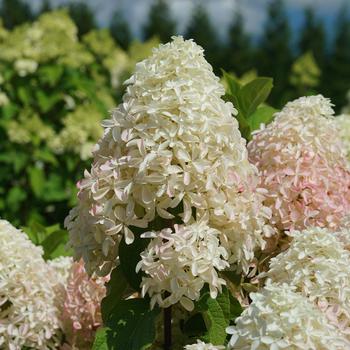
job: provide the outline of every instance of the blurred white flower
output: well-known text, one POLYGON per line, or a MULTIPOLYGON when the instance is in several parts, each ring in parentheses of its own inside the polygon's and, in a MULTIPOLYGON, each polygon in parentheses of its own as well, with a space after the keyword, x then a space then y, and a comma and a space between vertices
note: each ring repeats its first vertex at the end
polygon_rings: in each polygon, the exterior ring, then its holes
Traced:
POLYGON ((268 284, 259 293, 251 293, 252 302, 239 318, 235 320, 236 326, 227 327, 227 332, 232 335, 228 347, 229 349, 242 350, 277 350, 281 349, 296 350, 342 350, 350 348, 350 344, 338 331, 333 325, 329 324, 325 315, 311 303, 307 298, 300 294, 295 292, 295 288, 286 284, 278 285, 272 284, 268 284))
POLYGON ((6 94, 6 93, 0 91, 0 108, 1 106, 5 106, 9 103, 9 99, 7 95, 6 94))
POLYGON ((43 350, 56 348, 59 344, 59 328, 58 311, 55 305, 55 292, 53 286, 53 276, 50 269, 42 257, 43 252, 41 248, 34 245, 25 234, 6 221, 0 219, 0 339, 0 349, 22 350, 24 347, 43 350))
POLYGON ((29 74, 33 73, 37 70, 38 66, 38 63, 35 61, 31 59, 27 59, 23 58, 24 59, 19 59, 15 61, 14 66, 19 76, 24 77, 28 75, 29 74))
POLYGON ((104 135, 96 147, 91 171, 85 173, 85 177, 79 184, 79 203, 66 220, 66 226, 70 232, 70 241, 75 250, 77 259, 83 256, 89 273, 107 274, 116 263, 118 244, 124 235, 128 244, 133 243, 134 235, 128 226, 147 227, 157 216, 170 220, 174 216, 168 211, 182 203, 183 211, 182 216, 184 223, 188 223, 195 211, 198 219, 204 219, 224 233, 222 238, 229 250, 231 263, 238 263, 244 267, 248 265, 246 261, 252 258, 255 249, 263 246, 263 234, 272 234, 272 229, 265 224, 268 213, 261 204, 261 196, 255 193, 257 178, 256 170, 248 161, 245 143, 240 134, 237 121, 231 116, 237 112, 230 103, 225 103, 221 98, 225 92, 223 87, 204 58, 202 49, 191 40, 187 41, 180 37, 174 37, 173 41, 153 50, 152 56, 136 65, 135 74, 126 82, 127 90, 122 103, 113 113, 111 118, 102 122, 105 129, 104 135))
POLYGON ((151 298, 151 307, 153 308, 156 303, 163 307, 167 307, 178 302, 186 309, 190 311, 194 308, 193 300, 198 300, 200 296, 200 292, 206 282, 209 286, 211 298, 215 298, 225 284, 225 281, 219 277, 217 271, 221 271, 229 266, 227 261, 228 255, 226 251, 220 244, 219 238, 220 232, 207 226, 202 223, 195 223, 188 226, 182 226, 175 225, 175 230, 173 233, 171 229, 165 229, 157 233, 150 234, 151 237, 155 236, 151 241, 145 251, 141 253, 141 260, 136 268, 137 271, 141 270, 146 273, 146 277, 142 277, 142 295, 144 296, 148 293, 151 298))

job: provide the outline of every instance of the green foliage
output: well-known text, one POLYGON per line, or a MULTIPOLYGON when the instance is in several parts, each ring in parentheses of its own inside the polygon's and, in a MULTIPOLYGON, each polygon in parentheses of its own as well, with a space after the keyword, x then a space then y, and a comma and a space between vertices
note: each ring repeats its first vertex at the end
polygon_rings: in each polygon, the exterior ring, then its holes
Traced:
POLYGON ((319 85, 320 81, 321 72, 313 55, 312 52, 307 52, 296 60, 292 66, 292 70, 291 74, 290 79, 291 84, 296 87, 299 96, 308 95, 314 92, 313 88, 315 88, 319 85))
POLYGON ((109 28, 111 35, 118 45, 119 45, 124 49, 126 50, 129 46, 132 40, 132 36, 130 28, 121 11, 118 10, 113 13, 109 28))
POLYGON ((68 240, 68 231, 60 229, 60 225, 58 224, 47 227, 45 227, 36 222, 27 227, 23 227, 23 229, 34 244, 42 246, 44 253, 44 260, 50 260, 56 258, 60 256, 68 256, 72 255, 72 251, 66 247, 68 240))
POLYGON ((3 19, 4 25, 7 29, 11 29, 20 24, 31 21, 33 18, 33 14, 29 5, 29 4, 21 0, 2 0, 0 8, 0 15, 3 19))
MULTIPOLYGON (((116 44, 107 30, 92 31, 79 40, 76 27, 65 11, 61 10, 43 14, 34 23, 16 27, 13 31, 6 31, 0 26, 0 163, 2 170, 0 177, 0 216, 10 221, 15 225, 28 225, 35 221, 48 225, 63 221, 69 210, 76 200, 76 183, 83 174, 84 169, 89 169, 92 148, 102 133, 100 122, 108 116, 108 111, 117 104, 122 93, 121 83, 129 75, 136 62, 116 44)), ((149 54, 156 42, 140 44, 132 44, 131 51, 139 61, 149 54)))
POLYGON ((271 103, 281 106, 285 103, 283 96, 288 86, 288 74, 293 58, 290 46, 291 38, 291 30, 289 24, 284 2, 283 0, 272 0, 268 6, 268 14, 262 39, 258 50, 258 54, 256 58, 256 65, 260 74, 271 76, 274 80, 274 89, 270 97, 271 103))
POLYGON ((249 35, 245 32, 243 15, 239 12, 236 12, 233 20, 229 28, 229 34, 225 57, 222 61, 222 68, 227 70, 231 70, 237 74, 241 75, 253 68, 253 50, 251 41, 249 35))
POLYGON ((204 342, 209 342, 215 345, 221 345, 225 343, 227 335, 226 330, 227 327, 234 322, 235 318, 241 314, 242 309, 238 301, 234 298, 229 290, 224 286, 222 293, 218 295, 216 299, 211 298, 207 287, 203 289, 199 301, 195 303, 195 308, 194 315, 187 322, 185 326, 185 331, 190 335, 201 338, 204 342))
POLYGON ((220 50, 220 41, 215 30, 208 14, 204 6, 200 4, 194 7, 191 19, 187 29, 186 30, 185 37, 188 39, 193 39, 198 45, 202 46, 205 51, 205 57, 213 66, 217 70, 219 69, 220 65, 221 58, 219 54, 220 50))
POLYGON ((106 323, 109 318, 112 311, 121 301, 128 286, 126 278, 125 278, 120 266, 118 266, 112 271, 111 275, 110 280, 106 285, 107 293, 101 304, 101 310, 103 322, 106 323))
POLYGON ((148 21, 144 27, 144 38, 149 39, 153 37, 159 37, 160 41, 164 43, 169 41, 172 35, 176 34, 176 24, 174 20, 171 15, 167 0, 154 0, 149 12, 148 21))
POLYGON ((89 6, 86 3, 82 2, 73 2, 68 4, 68 8, 70 16, 76 25, 78 29, 78 33, 80 37, 92 30, 96 27, 95 18, 93 13, 89 6))
POLYGON ((155 338, 155 321, 160 311, 159 307, 149 311, 149 300, 145 299, 130 299, 120 301, 111 312, 105 323, 105 328, 101 329, 97 334, 93 349, 94 350, 100 350, 104 349, 115 350, 145 350, 151 346, 155 338))
MULTIPOLYGON (((142 238, 138 235, 135 235, 135 241, 130 245, 125 244, 125 239, 122 240, 119 247, 119 257, 122 271, 129 284, 133 289, 137 291, 140 289, 140 285, 142 277, 141 272, 136 273, 136 266, 140 259, 140 253, 145 249, 149 242, 149 239, 142 238)), ((137 232, 135 229, 131 228, 133 232, 137 232)))
POLYGON ((271 121, 276 110, 271 107, 263 105, 267 99, 273 87, 273 80, 270 78, 259 77, 254 79, 243 85, 239 82, 231 75, 223 71, 226 88, 226 92, 225 99, 233 103, 238 112, 236 116, 242 136, 247 140, 251 140, 251 133, 255 130, 259 128, 262 123, 266 124, 271 121))
POLYGON ((325 60, 326 52, 325 54, 326 42, 326 38, 325 29, 323 24, 321 20, 317 19, 314 11, 311 7, 305 8, 304 17, 304 24, 301 31, 299 42, 299 50, 301 54, 308 52, 311 52, 315 58, 318 66, 323 67, 325 60))

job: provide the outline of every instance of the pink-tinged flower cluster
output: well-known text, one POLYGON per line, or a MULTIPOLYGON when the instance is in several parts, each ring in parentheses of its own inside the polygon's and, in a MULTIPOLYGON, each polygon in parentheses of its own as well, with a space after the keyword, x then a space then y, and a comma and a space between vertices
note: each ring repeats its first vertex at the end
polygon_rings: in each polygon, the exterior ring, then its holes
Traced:
POLYGON ((302 229, 308 226, 328 227, 334 229, 338 227, 342 218, 350 209, 350 174, 345 155, 333 115, 332 105, 328 99, 318 96, 303 97, 287 104, 280 113, 277 113, 274 121, 266 127, 256 132, 248 146, 250 159, 257 167, 261 175, 261 186, 268 191, 264 204, 271 208, 273 216, 272 223, 282 230, 302 229))
POLYGON ((230 263, 235 264, 247 270, 248 262, 254 257, 254 251, 264 245, 263 235, 272 235, 274 230, 265 223, 270 217, 270 210, 262 205, 262 195, 255 192, 258 181, 256 168, 249 163, 245 142, 240 134, 237 121, 233 116, 236 112, 232 104, 223 100, 224 89, 203 56, 203 49, 190 40, 186 41, 180 37, 175 37, 173 41, 154 50, 150 57, 136 65, 135 74, 128 80, 123 102, 103 124, 105 131, 94 152, 94 159, 90 172, 86 171, 84 179, 79 182, 79 202, 67 218, 65 224, 70 233, 70 242, 75 251, 75 259, 83 258, 88 272, 106 276, 118 262, 118 245, 123 238, 128 245, 134 242, 134 234, 131 227, 147 228, 156 218, 171 220, 175 217, 171 212, 175 208, 183 208, 180 216, 185 224, 195 220, 206 220, 209 226, 219 229, 228 251, 230 263))
POLYGON ((89 277, 84 268, 83 261, 72 263, 70 270, 64 289, 63 308, 60 317, 62 323, 62 327, 65 335, 66 347, 82 349, 90 349, 94 340, 94 336, 96 331, 102 324, 100 305, 102 299, 106 293, 106 289, 104 285, 106 278, 97 278, 89 277))

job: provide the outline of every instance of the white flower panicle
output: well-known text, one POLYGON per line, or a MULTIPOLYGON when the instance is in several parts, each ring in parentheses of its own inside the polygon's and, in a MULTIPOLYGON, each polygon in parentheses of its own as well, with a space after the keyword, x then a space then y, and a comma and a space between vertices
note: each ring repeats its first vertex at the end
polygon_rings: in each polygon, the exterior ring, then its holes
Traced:
POLYGON ((305 296, 325 313, 329 321, 350 337, 350 252, 344 249, 342 243, 338 240, 337 235, 324 228, 310 228, 300 232, 296 231, 292 232, 293 240, 288 250, 271 259, 270 264, 270 268, 268 272, 261 274, 261 277, 267 277, 277 284, 288 283, 296 288, 296 290, 305 296))
POLYGON ((41 248, 34 245, 23 232, 15 228, 5 220, 0 220, 0 339, 0 349, 20 350, 24 347, 43 350, 56 348, 59 344, 58 337, 59 329, 58 312, 55 306, 55 293, 53 287, 52 277, 50 269, 42 257, 43 252, 41 248))
POLYGON ((336 229, 342 218, 350 209, 350 174, 343 147, 333 115, 333 110, 330 101, 319 95, 300 98, 287 104, 276 116, 273 122, 266 127, 256 132, 248 146, 250 159, 257 167, 260 172, 261 186, 267 190, 265 203, 272 211, 272 224, 281 230, 302 229, 308 226, 318 226, 336 229))
POLYGON ((127 87, 123 102, 103 124, 105 131, 94 152, 94 159, 90 172, 86 171, 84 179, 79 182, 79 205, 71 211, 65 223, 70 233, 70 241, 75 250, 76 258, 83 257, 89 273, 96 272, 101 275, 107 274, 116 263, 119 242, 124 237, 127 244, 132 244, 134 237, 131 226, 146 228, 157 216, 170 220, 174 217, 168 210, 183 205, 182 220, 186 223, 190 222, 194 207, 198 219, 203 218, 222 231, 230 249, 230 262, 235 263, 251 259, 254 249, 263 245, 262 235, 271 234, 272 229, 264 223, 270 212, 262 206, 260 196, 255 191, 257 180, 256 169, 249 163, 245 143, 240 134, 237 121, 231 116, 236 113, 231 103, 225 103, 221 98, 224 94, 224 89, 203 56, 203 49, 190 40, 186 41, 179 37, 174 37, 172 42, 155 48, 151 57, 137 64, 134 75, 126 82, 127 87))
POLYGON ((144 252, 140 253, 142 259, 136 267, 137 271, 141 270, 146 273, 146 277, 142 277, 142 295, 144 296, 148 293, 151 298, 151 307, 153 308, 156 303, 163 307, 167 307, 178 302, 186 309, 190 311, 194 308, 193 300, 198 300, 200 296, 200 291, 203 287, 205 283, 208 283, 211 297, 215 298, 225 284, 225 280, 219 277, 217 271, 223 270, 229 266, 227 261, 228 253, 220 244, 219 238, 220 232, 201 223, 194 223, 188 226, 180 225, 176 225, 173 233, 171 229, 165 229, 157 233, 149 233, 153 238, 144 252))
POLYGON ((197 342, 198 343, 185 346, 184 350, 221 350, 226 348, 223 346, 214 346, 213 344, 209 343, 205 343, 199 340, 197 340, 197 342))
POLYGON ((300 294, 295 292, 295 288, 286 284, 280 285, 268 284, 259 293, 251 293, 252 302, 236 320, 236 326, 228 327, 227 332, 232 335, 228 348, 238 350, 277 350, 281 349, 296 350, 342 350, 350 348, 350 344, 338 331, 334 326, 330 324, 324 314, 318 309, 305 297, 300 294))

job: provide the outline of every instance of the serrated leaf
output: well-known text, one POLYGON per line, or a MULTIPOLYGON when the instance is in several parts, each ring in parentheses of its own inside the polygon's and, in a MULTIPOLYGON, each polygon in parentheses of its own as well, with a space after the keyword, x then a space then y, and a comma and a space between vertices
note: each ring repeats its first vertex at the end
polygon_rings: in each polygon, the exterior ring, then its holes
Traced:
POLYGON ((258 106, 265 102, 270 93, 273 86, 273 79, 271 78, 259 77, 250 82, 243 86, 240 92, 240 102, 241 102, 240 106, 242 109, 242 113, 246 119, 247 118, 254 113, 258 106))
POLYGON ((212 299, 208 291, 205 291, 198 302, 196 302, 196 310, 201 312, 206 325, 207 331, 202 337, 205 342, 209 342, 215 345, 223 345, 227 336, 226 329, 241 312, 238 306, 239 304, 237 300, 232 296, 228 289, 224 287, 222 293, 218 295, 216 299, 212 299))
POLYGON ((105 323, 109 317, 112 311, 116 306, 122 299, 124 293, 128 285, 126 280, 121 270, 120 265, 112 271, 111 276, 109 281, 106 285, 107 290, 107 294, 103 300, 102 299, 101 306, 102 318, 105 323))
POLYGON ((106 323, 107 330, 106 334, 108 349, 113 350, 145 350, 151 346, 155 338, 155 321, 160 311, 159 307, 149 311, 149 300, 145 299, 131 299, 121 301, 112 311, 106 323))

